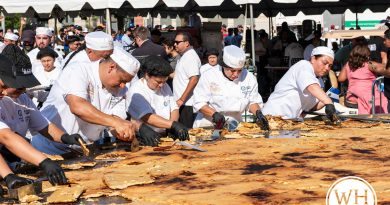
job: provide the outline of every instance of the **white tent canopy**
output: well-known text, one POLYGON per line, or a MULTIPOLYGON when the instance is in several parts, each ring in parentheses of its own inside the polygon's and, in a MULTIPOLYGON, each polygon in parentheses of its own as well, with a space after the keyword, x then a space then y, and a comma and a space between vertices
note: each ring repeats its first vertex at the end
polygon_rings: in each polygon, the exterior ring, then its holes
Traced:
POLYGON ((254 17, 258 16, 262 13, 268 16, 275 16, 280 12, 287 16, 294 16, 300 11, 307 15, 312 14, 322 14, 326 9, 331 13, 344 13, 347 8, 354 12, 361 12, 368 8, 374 12, 384 12, 389 6, 389 0, 1 0, 0 5, 6 14, 21 13, 31 13, 31 10, 39 14, 51 14, 56 7, 58 11, 70 13, 74 16, 83 11, 90 15, 99 10, 103 11, 108 8, 114 13, 129 16, 135 16, 139 14, 144 16, 150 13, 155 17, 159 14, 163 17, 168 16, 179 15, 184 16, 190 13, 199 13, 205 17, 214 17, 217 13, 224 17, 237 17, 245 12, 241 4, 253 4, 254 17))
MULTIPOLYGON (((16 0, 1 0, 0 6, 4 8, 7 13, 25 13, 30 7, 34 9, 37 13, 49 13, 53 10, 56 5, 64 11, 80 11, 88 3, 93 9, 104 9, 108 8, 113 9, 119 9, 126 1, 135 9, 151 9, 155 7, 159 2, 159 0, 16 0)), ((183 8, 190 0, 163 0, 163 3, 168 7, 183 8)), ((216 6, 220 6, 224 0, 216 0, 212 1, 208 0, 194 0, 199 6, 203 7, 216 6)), ((239 4, 253 3, 255 4, 260 2, 260 0, 234 0, 234 3, 239 4)))

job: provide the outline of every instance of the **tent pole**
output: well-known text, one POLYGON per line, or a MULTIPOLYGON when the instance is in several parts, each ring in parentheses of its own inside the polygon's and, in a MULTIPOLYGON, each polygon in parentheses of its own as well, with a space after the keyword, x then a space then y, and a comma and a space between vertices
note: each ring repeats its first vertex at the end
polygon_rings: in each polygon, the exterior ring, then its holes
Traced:
POLYGON ((355 26, 357 30, 358 26, 358 13, 356 11, 355 16, 356 14, 356 22, 355 20, 356 25, 357 26, 355 26))
POLYGON ((269 32, 268 33, 270 34, 269 37, 271 37, 271 30, 272 29, 271 24, 271 18, 273 17, 268 17, 269 23, 269 32))
POLYGON ((106 34, 107 32, 110 36, 111 34, 111 17, 109 8, 106 8, 106 34))
POLYGON ((54 17, 54 34, 57 38, 58 33, 57 30, 57 17, 54 17))
POLYGON ((251 42, 252 58, 252 62, 253 64, 251 65, 255 66, 255 43, 254 38, 255 40, 254 35, 254 28, 253 11, 253 4, 248 5, 250 6, 250 16, 251 32, 251 42))
POLYGON ((2 28, 4 35, 6 33, 5 26, 5 16, 3 12, 0 13, 0 14, 2 18, 1 19, 2 28))

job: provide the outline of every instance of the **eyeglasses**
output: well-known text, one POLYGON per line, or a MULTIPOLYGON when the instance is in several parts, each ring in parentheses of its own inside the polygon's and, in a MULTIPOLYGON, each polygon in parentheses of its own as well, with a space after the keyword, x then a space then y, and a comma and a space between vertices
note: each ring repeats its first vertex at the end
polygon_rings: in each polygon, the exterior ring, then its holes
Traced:
POLYGON ((175 39, 174 43, 177 45, 181 43, 181 42, 185 42, 183 41, 176 41, 175 39))

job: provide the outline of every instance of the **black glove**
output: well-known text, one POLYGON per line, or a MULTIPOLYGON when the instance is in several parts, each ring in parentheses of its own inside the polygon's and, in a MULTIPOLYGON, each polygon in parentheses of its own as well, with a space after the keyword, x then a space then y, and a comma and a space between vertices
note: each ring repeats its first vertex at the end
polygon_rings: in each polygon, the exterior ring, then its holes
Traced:
POLYGON ((225 123, 225 121, 226 121, 224 116, 218 112, 215 112, 212 116, 212 122, 215 123, 215 129, 222 129, 225 123))
POLYGON ((78 138, 79 140, 80 138, 85 145, 85 142, 82 137, 78 134, 74 134, 70 135, 65 133, 61 137, 61 141, 65 144, 74 145, 72 144, 77 145, 81 146, 81 145, 78 140, 78 138))
POLYGON ((67 179, 64 173, 64 172, 60 166, 49 158, 44 159, 39 165, 40 168, 43 169, 46 174, 48 178, 50 183, 53 185, 59 184, 63 184, 67 183, 67 179))
POLYGON ((336 111, 334 104, 326 104, 325 107, 325 112, 328 119, 333 122, 337 120, 336 111))
POLYGON ((181 123, 174 121, 172 124, 171 128, 170 128, 173 135, 173 138, 174 140, 179 139, 181 141, 189 140, 189 136, 187 127, 181 123))
POLYGON ((29 184, 33 183, 33 180, 21 177, 18 176, 12 173, 4 177, 4 179, 6 183, 8 189, 15 189, 29 184))
POLYGON ((152 147, 158 146, 159 142, 159 134, 153 130, 153 129, 144 123, 143 123, 139 129, 139 135, 138 139, 141 144, 145 146, 154 146, 152 147))
POLYGON ((257 119, 260 124, 262 130, 270 130, 268 121, 261 111, 260 109, 256 111, 256 115, 257 119))

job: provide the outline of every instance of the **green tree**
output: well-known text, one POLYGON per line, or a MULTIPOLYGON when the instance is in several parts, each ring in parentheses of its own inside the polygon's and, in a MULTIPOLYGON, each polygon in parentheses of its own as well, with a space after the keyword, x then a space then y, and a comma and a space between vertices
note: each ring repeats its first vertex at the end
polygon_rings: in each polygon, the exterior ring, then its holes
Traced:
POLYGON ((17 14, 13 16, 6 16, 5 21, 5 29, 9 29, 9 28, 13 29, 17 29, 19 30, 20 25, 20 21, 21 15, 19 14, 17 14))

